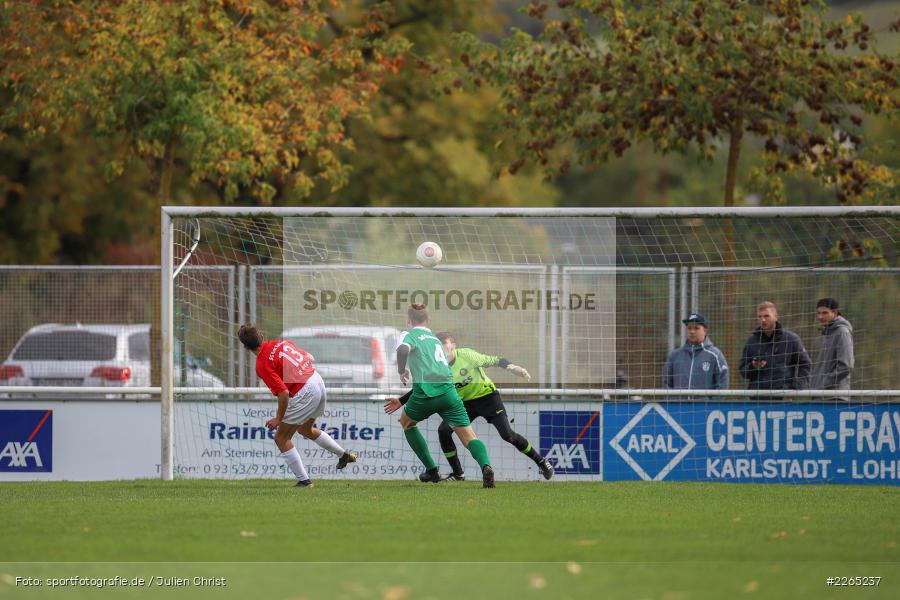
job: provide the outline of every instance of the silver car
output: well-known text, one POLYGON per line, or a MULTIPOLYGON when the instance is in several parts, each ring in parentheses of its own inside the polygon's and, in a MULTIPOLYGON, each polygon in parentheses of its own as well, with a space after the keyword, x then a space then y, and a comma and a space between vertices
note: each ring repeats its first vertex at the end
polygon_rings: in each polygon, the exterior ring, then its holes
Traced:
MULTIPOLYGON (((124 325, 76 325, 44 324, 33 327, 17 342, 8 358, 0 367, 0 386, 108 387, 112 388, 151 386, 150 324, 124 325)), ((188 357, 183 379, 180 358, 176 357, 174 371, 176 385, 183 384, 190 387, 224 387, 222 380, 200 367, 198 361, 188 357)))

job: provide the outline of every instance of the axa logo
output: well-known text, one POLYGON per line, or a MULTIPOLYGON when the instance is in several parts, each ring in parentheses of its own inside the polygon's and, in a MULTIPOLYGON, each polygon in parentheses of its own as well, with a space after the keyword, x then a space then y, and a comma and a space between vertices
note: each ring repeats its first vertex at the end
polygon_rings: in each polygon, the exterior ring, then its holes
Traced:
POLYGON ((4 448, 0 452, 0 462, 5 458, 9 459, 9 467, 29 467, 29 459, 33 460, 33 466, 39 467, 43 467, 43 462, 40 455, 39 449, 37 444, 33 442, 8 442, 4 448))
POLYGON ((658 403, 648 403, 643 406, 622 428, 609 443, 615 451, 642 480, 663 480, 697 444, 674 418, 658 403))
POLYGON ((52 430, 53 412, 49 410, 1 410, 0 415, 0 472, 52 472, 52 430))
POLYGON ((541 411, 539 416, 540 430, 540 447, 542 455, 553 465, 558 474, 601 474, 601 425, 600 410, 596 411, 541 411))
POLYGON ((574 444, 553 444, 549 451, 544 455, 547 460, 551 462, 557 470, 565 470, 580 469, 589 470, 591 466, 584 445, 580 443, 574 444))

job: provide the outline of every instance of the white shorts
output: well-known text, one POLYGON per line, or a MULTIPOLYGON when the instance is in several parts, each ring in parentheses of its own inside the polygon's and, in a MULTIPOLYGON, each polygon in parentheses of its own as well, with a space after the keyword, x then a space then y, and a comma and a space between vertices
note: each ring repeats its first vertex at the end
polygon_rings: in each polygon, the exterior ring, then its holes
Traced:
POLYGON ((321 416, 324 412, 326 405, 326 393, 324 381, 318 373, 314 373, 297 393, 289 399, 287 409, 282 422, 289 424, 301 424, 307 421, 321 416))

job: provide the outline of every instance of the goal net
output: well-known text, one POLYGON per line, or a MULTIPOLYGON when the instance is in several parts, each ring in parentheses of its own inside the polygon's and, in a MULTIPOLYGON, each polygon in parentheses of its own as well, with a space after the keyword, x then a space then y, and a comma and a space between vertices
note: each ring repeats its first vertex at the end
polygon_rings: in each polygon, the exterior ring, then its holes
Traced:
MULTIPOLYGON (((521 210, 461 209, 163 209, 163 337, 164 477, 291 477, 264 423, 275 415, 276 401, 255 375, 255 358, 235 340, 240 323, 255 323, 269 339, 287 338, 311 353, 328 389, 327 410, 316 424, 360 460, 338 473, 334 456, 298 435, 294 441, 312 478, 413 478, 424 469, 406 442, 396 418, 383 412, 384 399, 407 392, 397 373, 395 350, 412 302, 428 305, 432 332, 451 332, 458 346, 512 362, 530 372, 530 382, 497 365, 483 368, 501 393, 510 427, 553 464, 558 480, 664 480, 900 482, 900 409, 893 394, 900 386, 900 321, 893 318, 900 292, 900 210, 880 207, 795 209, 521 210), (187 357, 203 357, 203 370, 215 374, 218 386, 196 388, 170 376, 191 372, 187 357), (440 245, 444 259, 433 269, 416 264, 416 248, 426 240, 440 245), (816 306, 821 298, 835 299, 841 318, 823 333, 816 306), (758 307, 770 301, 777 316, 776 331, 758 331, 758 307), (704 320, 706 341, 691 344, 683 319, 704 320), (838 339, 852 342, 852 362, 831 355, 838 339), (228 286, 202 266, 232 269, 228 286)), ((501 480, 540 479, 539 467, 483 417, 472 422, 501 480)), ((443 474, 450 472, 434 415, 419 426, 443 474)), ((455 448, 469 477, 478 478, 477 464, 453 435, 455 448)), ((460 392, 481 374, 458 372, 460 392)))

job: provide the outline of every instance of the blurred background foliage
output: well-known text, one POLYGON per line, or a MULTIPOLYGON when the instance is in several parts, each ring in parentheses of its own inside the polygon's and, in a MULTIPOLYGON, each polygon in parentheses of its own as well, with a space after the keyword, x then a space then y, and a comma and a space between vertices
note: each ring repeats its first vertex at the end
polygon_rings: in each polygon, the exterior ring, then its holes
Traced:
MULTIPOLYGON (((500 144, 489 111, 498 98, 487 88, 446 94, 435 87, 427 65, 458 60, 451 34, 467 30, 490 42, 502 39, 514 26, 536 36, 541 24, 522 13, 526 0, 394 0, 385 35, 405 37, 411 48, 406 60, 371 99, 366 114, 348 119, 343 126, 352 146, 338 148, 338 158, 351 168, 346 185, 337 189, 323 181, 311 188, 294 185, 292 178, 274 174, 267 183, 275 190, 271 200, 263 200, 250 189, 241 188, 233 199, 223 185, 191 177, 190 162, 176 150, 170 200, 174 204, 213 205, 256 205, 265 201, 275 206, 697 206, 720 204, 724 182, 726 147, 720 147, 709 165, 690 155, 656 155, 649 146, 634 146, 620 158, 588 171, 576 167, 554 180, 545 180, 542 171, 528 165, 513 177, 495 166, 515 159, 515 150, 500 144)), ((150 264, 158 262, 159 199, 153 165, 134 157, 122 163, 120 145, 114 138, 96 136, 90 126, 74 122, 38 139, 30 139, 22 129, 6 124, 0 142, 0 264, 150 264)), ((898 36, 889 34, 889 26, 900 18, 900 7, 891 0, 848 1, 831 0, 829 15, 836 20, 858 11, 873 30, 880 53, 896 57, 898 36)), ((881 162, 892 169, 900 169, 900 125, 885 118, 867 118, 863 124, 866 140, 881 148, 881 162)), ((796 176, 786 179, 786 202, 791 205, 838 204, 834 192, 808 177, 796 176)), ((364 0, 344 0, 329 10, 328 23, 334 34, 359 25, 363 11, 375 3, 364 0)), ((749 172, 757 166, 758 153, 744 151, 738 170, 736 205, 756 205, 765 201, 750 192, 749 172)), ((13 90, 7 85, 0 87, 0 115, 13 103, 13 90)), ((3 19, 9 26, 12 2, 4 2, 3 19)))

